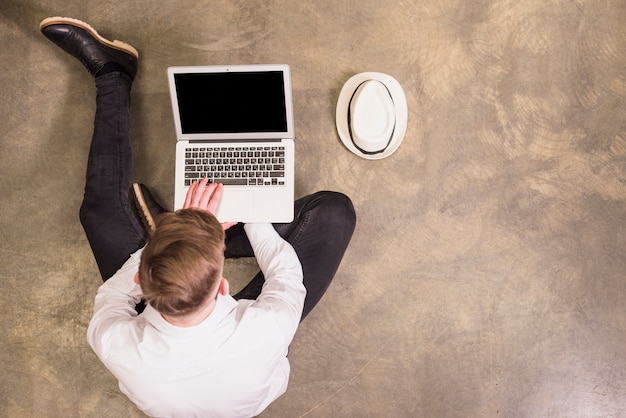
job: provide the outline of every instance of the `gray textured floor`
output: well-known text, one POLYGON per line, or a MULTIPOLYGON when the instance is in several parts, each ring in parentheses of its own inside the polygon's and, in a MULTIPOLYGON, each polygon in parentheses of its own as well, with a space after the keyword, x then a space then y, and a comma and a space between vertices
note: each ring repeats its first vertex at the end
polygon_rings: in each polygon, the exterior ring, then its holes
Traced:
MULTIPOLYGON (((297 137, 297 196, 328 188, 351 195, 360 219, 350 249, 326 297, 300 328, 291 349, 292 376, 288 391, 262 415, 269 417, 573 417, 626 416, 626 7, 624 0, 523 1, 245 0, 167 1, 3 0, 0 6, 1 205, 0 294, 0 417, 101 417, 140 416, 86 344, 85 333, 100 278, 77 218, 94 110, 94 85, 84 68, 38 34, 38 21, 52 15, 68 15, 88 21, 106 36, 115 36, 138 47, 142 63, 133 91, 133 138, 136 155, 136 179, 150 184, 170 205, 173 199, 174 130, 164 70, 170 65, 288 63, 292 67, 297 137), (366 161, 346 151, 334 128, 334 108, 340 88, 351 75, 364 71, 384 71, 399 80, 407 94, 410 124, 404 143, 394 155, 382 161, 366 161)), ((252 266, 244 263, 228 266, 231 280, 243 279, 252 266)))

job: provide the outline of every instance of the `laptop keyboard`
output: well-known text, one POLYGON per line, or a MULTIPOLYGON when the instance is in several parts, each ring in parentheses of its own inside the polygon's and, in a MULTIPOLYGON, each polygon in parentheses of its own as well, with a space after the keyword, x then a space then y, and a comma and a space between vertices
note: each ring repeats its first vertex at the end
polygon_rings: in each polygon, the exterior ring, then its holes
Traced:
POLYGON ((251 146, 241 147, 219 146, 188 147, 185 151, 185 186, 190 186, 193 181, 208 178, 209 182, 220 183, 227 185, 258 186, 284 186, 285 170, 285 150, 283 146, 251 146))

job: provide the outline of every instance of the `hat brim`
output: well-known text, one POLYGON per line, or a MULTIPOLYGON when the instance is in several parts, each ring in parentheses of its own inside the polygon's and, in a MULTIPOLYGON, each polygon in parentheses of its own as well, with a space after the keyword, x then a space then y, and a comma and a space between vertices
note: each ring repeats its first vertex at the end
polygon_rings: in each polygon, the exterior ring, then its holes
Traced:
POLYGON ((387 74, 375 72, 365 72, 354 75, 346 82, 342 88, 337 102, 336 113, 336 121, 337 131, 342 142, 350 151, 359 156, 366 159, 373 160, 381 159, 389 156, 395 152, 399 147, 406 133, 408 115, 406 99, 403 89, 395 79, 387 74), (355 92, 360 85, 368 80, 376 80, 382 83, 387 89, 394 104, 395 118, 395 127, 388 144, 385 148, 378 152, 374 153, 367 153, 357 147, 353 140, 351 133, 349 116, 351 100, 355 92))

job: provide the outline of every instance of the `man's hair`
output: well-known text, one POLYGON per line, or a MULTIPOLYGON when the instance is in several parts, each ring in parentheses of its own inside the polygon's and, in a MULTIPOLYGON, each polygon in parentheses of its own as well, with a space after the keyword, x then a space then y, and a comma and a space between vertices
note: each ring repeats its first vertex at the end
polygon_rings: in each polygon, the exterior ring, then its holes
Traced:
POLYGON ((185 209, 175 212, 165 212, 156 219, 156 227, 142 253, 139 270, 139 281, 145 301, 162 314, 170 316, 181 316, 191 313, 203 305, 211 291, 216 288, 222 276, 224 263, 225 235, 222 227, 218 220, 208 212, 192 209, 185 209))

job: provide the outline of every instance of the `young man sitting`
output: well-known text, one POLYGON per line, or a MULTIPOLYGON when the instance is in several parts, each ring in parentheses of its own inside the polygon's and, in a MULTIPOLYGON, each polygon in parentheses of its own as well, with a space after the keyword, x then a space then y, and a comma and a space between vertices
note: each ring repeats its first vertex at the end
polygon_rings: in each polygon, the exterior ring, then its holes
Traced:
POLYGON ((97 293, 93 316, 88 331, 88 341, 105 366, 117 377, 121 390, 146 414, 156 416, 244 417, 257 415, 286 390, 289 374, 288 349, 299 323, 319 301, 335 275, 354 230, 356 219, 352 203, 345 195, 333 192, 319 192, 296 201, 294 222, 287 224, 220 224, 213 214, 224 190, 220 184, 194 183, 190 189, 183 210, 168 213, 154 203, 150 211, 145 203, 152 198, 147 188, 136 185, 132 189, 140 213, 153 221, 154 230, 148 233, 135 216, 128 199, 132 170, 130 131, 130 92, 137 70, 138 52, 128 44, 103 38, 88 24, 73 18, 47 18, 39 25, 43 34, 69 54, 79 59, 96 79, 96 113, 88 160, 85 191, 80 218, 104 282, 97 293), (224 257, 256 257, 261 270, 240 293, 230 297, 228 282, 223 276, 224 257))

